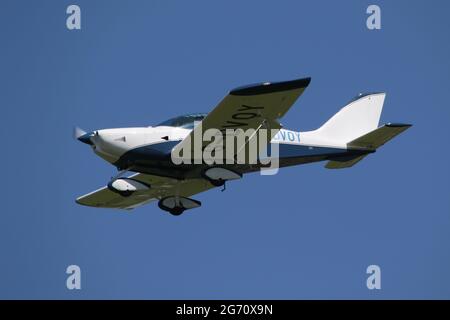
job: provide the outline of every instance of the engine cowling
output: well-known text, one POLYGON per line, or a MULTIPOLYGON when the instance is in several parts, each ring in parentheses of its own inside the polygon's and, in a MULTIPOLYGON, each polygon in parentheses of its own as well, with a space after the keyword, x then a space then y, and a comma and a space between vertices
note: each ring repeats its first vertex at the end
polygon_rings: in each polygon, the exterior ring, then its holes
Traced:
POLYGON ((120 178, 112 181, 108 183, 108 189, 123 196, 129 196, 135 192, 138 191, 149 190, 150 186, 144 183, 128 178, 120 178))

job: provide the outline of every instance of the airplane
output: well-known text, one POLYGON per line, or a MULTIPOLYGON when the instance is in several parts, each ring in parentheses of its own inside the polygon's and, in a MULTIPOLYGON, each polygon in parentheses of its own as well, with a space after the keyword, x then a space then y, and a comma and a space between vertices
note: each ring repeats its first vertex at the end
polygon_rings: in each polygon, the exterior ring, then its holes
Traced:
MULTIPOLYGON (((259 132, 265 128, 269 128, 267 148, 277 147, 278 152, 277 159, 279 168, 321 161, 327 161, 325 168, 336 169, 351 167, 393 138, 410 127, 410 124, 396 123, 389 123, 378 127, 386 93, 381 92, 361 94, 352 100, 316 130, 301 132, 284 129, 279 121, 288 111, 310 83, 311 77, 281 82, 268 82, 240 87, 230 91, 212 111, 206 114, 198 113, 179 116, 163 122, 155 126, 96 130, 87 132, 75 127, 74 135, 76 139, 90 146, 96 154, 116 167, 118 172, 106 186, 77 198, 76 202, 81 205, 104 208, 132 209, 157 200, 159 208, 176 216, 180 215, 186 210, 199 207, 201 202, 190 197, 215 187, 225 187, 225 182, 242 178, 244 174, 264 169, 263 163, 213 163, 199 162, 175 164, 173 154, 183 149, 193 152, 191 142, 196 136, 208 129, 216 129, 223 133, 228 129, 242 129, 237 135, 249 129, 259 132), (124 177, 127 172, 134 174, 124 177)), ((236 157, 241 150, 236 148, 230 151, 231 157, 236 157)), ((204 150, 208 143, 202 141, 200 147, 204 150)), ((247 137, 245 144, 253 137, 247 137)))

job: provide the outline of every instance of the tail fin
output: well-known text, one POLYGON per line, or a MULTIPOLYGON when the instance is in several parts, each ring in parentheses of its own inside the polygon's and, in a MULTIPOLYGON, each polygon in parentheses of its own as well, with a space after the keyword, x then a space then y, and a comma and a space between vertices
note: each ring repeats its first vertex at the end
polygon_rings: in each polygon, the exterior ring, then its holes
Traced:
POLYGON ((306 132, 301 132, 302 141, 307 144, 322 146, 345 148, 352 151, 348 154, 329 158, 326 168, 332 169, 347 168, 353 166, 370 153, 374 152, 381 146, 410 127, 410 124, 390 123, 378 128, 378 125, 385 98, 385 93, 372 93, 359 96, 344 107, 319 128, 315 130, 306 132))
POLYGON ((385 93, 372 93, 359 96, 344 107, 318 129, 314 131, 314 137, 318 140, 334 144, 346 144, 376 129, 377 129, 385 97, 385 93))

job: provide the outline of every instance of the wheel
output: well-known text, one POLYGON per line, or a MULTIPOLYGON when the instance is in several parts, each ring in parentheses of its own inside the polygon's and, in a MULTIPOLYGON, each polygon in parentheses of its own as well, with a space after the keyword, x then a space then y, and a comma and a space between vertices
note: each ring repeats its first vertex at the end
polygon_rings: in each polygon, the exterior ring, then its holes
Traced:
POLYGON ((172 214, 176 216, 180 215, 186 210, 195 208, 201 206, 201 202, 193 199, 182 197, 169 196, 159 200, 158 205, 159 208, 172 214))
POLYGON ((127 197, 131 196, 134 192, 134 191, 127 190, 125 191, 120 191, 116 192, 118 193, 123 197, 127 197))
POLYGON ((169 210, 170 213, 175 216, 179 216, 180 215, 184 212, 185 208, 178 206, 176 207, 175 207, 169 210))
POLYGON ((118 190, 112 186, 113 181, 112 181, 107 184, 107 188, 113 192, 114 192, 122 196, 123 197, 128 197, 132 195, 135 191, 129 190, 118 190))

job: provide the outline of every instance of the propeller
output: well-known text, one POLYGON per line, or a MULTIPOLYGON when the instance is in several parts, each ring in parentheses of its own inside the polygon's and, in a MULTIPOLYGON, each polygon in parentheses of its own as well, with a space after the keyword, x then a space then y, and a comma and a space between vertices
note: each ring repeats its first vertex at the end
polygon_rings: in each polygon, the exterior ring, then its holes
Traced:
POLYGON ((78 140, 82 142, 90 145, 94 145, 94 144, 91 138, 96 135, 98 135, 98 132, 96 131, 87 133, 87 132, 80 128, 76 126, 75 126, 73 130, 73 138, 78 140))
POLYGON ((76 139, 77 139, 86 134, 87 132, 80 128, 81 127, 75 126, 73 129, 73 138, 76 139))

